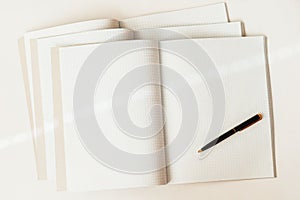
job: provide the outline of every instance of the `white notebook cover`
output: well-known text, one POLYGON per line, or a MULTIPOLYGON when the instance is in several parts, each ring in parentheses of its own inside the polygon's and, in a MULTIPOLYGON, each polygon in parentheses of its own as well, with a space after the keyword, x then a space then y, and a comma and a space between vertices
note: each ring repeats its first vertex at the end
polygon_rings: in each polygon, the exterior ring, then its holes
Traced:
POLYGON ((170 26, 175 26, 203 24, 208 24, 221 23, 228 22, 228 17, 225 3, 214 4, 210 5, 174 11, 147 15, 143 16, 134 17, 126 19, 120 20, 120 27, 132 29, 137 30, 137 29, 152 28, 158 28, 170 26))

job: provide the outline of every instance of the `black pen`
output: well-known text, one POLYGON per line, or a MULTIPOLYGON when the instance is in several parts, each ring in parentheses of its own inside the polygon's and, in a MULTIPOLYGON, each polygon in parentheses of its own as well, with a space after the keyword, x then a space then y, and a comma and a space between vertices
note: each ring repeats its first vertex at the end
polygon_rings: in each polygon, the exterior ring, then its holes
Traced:
POLYGON ((198 149, 198 153, 202 153, 201 152, 206 150, 216 145, 226 139, 238 132, 243 130, 247 128, 256 123, 262 119, 262 114, 257 114, 234 128, 228 131, 219 137, 210 142, 199 150, 198 149))

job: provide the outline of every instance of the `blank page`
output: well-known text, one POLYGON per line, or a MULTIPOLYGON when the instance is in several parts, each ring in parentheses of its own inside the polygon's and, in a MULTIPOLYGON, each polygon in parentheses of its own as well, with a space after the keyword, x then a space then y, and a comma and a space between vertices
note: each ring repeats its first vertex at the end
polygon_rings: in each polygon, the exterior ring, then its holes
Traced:
MULTIPOLYGON (((129 47, 136 49, 136 51, 129 52, 113 60, 105 72, 99 77, 99 81, 94 96, 94 105, 97 121, 106 139, 114 146, 121 150, 129 153, 142 155, 151 153, 160 150, 164 145, 164 137, 163 130, 159 129, 162 121, 162 113, 157 110, 153 113, 154 118, 149 118, 147 114, 154 105, 161 104, 160 88, 157 85, 138 88, 131 98, 127 108, 126 101, 116 105, 128 109, 131 120, 139 127, 147 127, 149 123, 154 125, 149 131, 150 135, 155 130, 161 130, 154 136, 146 140, 142 140, 126 135, 116 122, 112 110, 112 100, 115 89, 122 78, 129 72, 136 70, 138 67, 151 65, 159 62, 159 53, 157 49, 157 42, 138 40, 140 41, 130 41, 114 42, 103 44, 87 45, 71 47, 59 48, 53 52, 53 64, 55 118, 59 120, 58 125, 55 130, 55 134, 57 173, 57 184, 59 190, 80 191, 135 187, 166 184, 166 172, 165 168, 144 173, 137 173, 122 171, 126 169, 113 169, 97 159, 86 147, 80 138, 77 127, 74 120, 74 93, 76 82, 82 67, 89 55, 93 52, 97 59, 103 59, 103 53, 98 55, 96 49, 101 46, 106 49, 110 48, 129 47)), ((135 76, 131 80, 143 77, 149 79, 153 82, 159 84, 160 70, 159 66, 154 66, 143 72, 143 76, 135 76)), ((165 159, 164 152, 162 157, 153 157, 149 164, 156 164, 164 166, 165 159)), ((129 160, 122 161, 133 166, 140 166, 141 164, 129 160)), ((86 134, 84 137, 90 138, 91 130, 89 125, 89 130, 80 134, 86 134)), ((95 140, 95 145, 100 148, 103 147, 100 140, 95 140)), ((111 151, 103 150, 97 153, 102 153, 113 156, 111 151)), ((116 155, 110 159, 122 160, 123 158, 116 155)), ((82 120, 85 120, 85 116, 91 116, 83 111, 82 120)), ((102 65, 96 65, 98 71, 102 65)), ((86 94, 80 94, 85 98, 86 94)), ((91 72, 95 74, 96 70, 91 72)), ((88 80, 83 83, 89 83, 88 80)), ((89 90, 90 86, 85 89, 89 90)))
MULTIPOLYGON (((165 116, 166 124, 165 131, 166 145, 170 145, 175 141, 182 126, 184 107, 182 103, 186 100, 191 103, 194 98, 197 104, 193 109, 198 110, 198 125, 195 132, 195 136, 180 157, 168 167, 168 180, 170 184, 183 183, 262 178, 274 176, 272 149, 272 120, 270 111, 268 79, 264 37, 249 37, 243 38, 195 39, 193 44, 197 44, 200 49, 192 54, 195 49, 185 52, 185 47, 192 41, 182 40, 161 42, 161 62, 164 66, 162 70, 162 83, 167 86, 178 80, 168 78, 166 71, 167 67, 176 72, 188 83, 189 87, 178 86, 179 91, 192 89, 194 97, 185 96, 180 103, 175 94, 165 88, 163 91, 163 100, 165 108, 165 116), (256 124, 233 136, 212 148, 199 154, 198 150, 213 139, 258 113, 263 113, 263 119, 256 124), (212 89, 207 80, 214 82, 220 79, 224 89, 225 100, 219 109, 213 100, 212 89), (208 135, 209 126, 217 126, 216 120, 212 121, 214 109, 218 109, 217 115, 222 115, 222 106, 225 110, 224 119, 219 132, 215 132, 208 135), (199 59, 196 65, 181 55, 195 55, 194 59, 199 59), (212 67, 205 71, 200 67, 207 66, 212 67), (219 78, 213 72, 213 68, 217 70, 219 78)), ((168 162, 171 162, 175 152, 171 151, 167 153, 168 162)), ((190 118, 188 126, 193 126, 192 122, 195 118, 190 118)), ((219 89, 217 94, 222 94, 219 89)), ((191 134, 185 131, 186 135, 191 134)))

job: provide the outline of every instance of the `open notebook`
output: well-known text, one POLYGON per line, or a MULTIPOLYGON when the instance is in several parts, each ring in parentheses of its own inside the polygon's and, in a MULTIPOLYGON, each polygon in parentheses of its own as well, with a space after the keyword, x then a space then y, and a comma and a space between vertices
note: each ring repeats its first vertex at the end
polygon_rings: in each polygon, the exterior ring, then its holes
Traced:
POLYGON ((118 41, 105 43, 53 48, 52 53, 54 114, 57 125, 55 129, 55 138, 57 186, 59 190, 80 191, 148 186, 155 185, 245 179, 274 177, 272 149, 272 134, 268 85, 268 79, 264 37, 235 38, 219 38, 163 41, 143 40, 118 41), (196 153, 198 149, 210 140, 257 113, 262 113, 264 117, 262 121, 221 143, 204 155, 196 153), (114 49, 117 56, 109 56, 102 52, 106 49, 114 49), (132 136, 133 131, 125 134, 127 125, 137 131, 137 135, 132 136), (136 89, 134 83, 145 83, 150 83, 136 89), (214 116, 224 116, 220 125, 214 116), (164 105, 164 111, 154 108, 158 105, 164 105), (137 161, 134 155, 143 155, 137 161), (148 139, 136 139, 140 136, 148 139), (129 93, 127 88, 134 89, 129 93), (110 61, 108 66, 103 64, 110 61), (99 127, 103 134, 99 134, 99 127), (158 155, 148 157, 144 155, 158 155))
POLYGON ((51 48, 55 47, 64 46, 88 44, 92 43, 107 42, 117 40, 140 39, 147 39, 168 40, 175 39, 194 38, 217 37, 238 37, 242 36, 242 28, 240 22, 236 22, 232 23, 227 23, 207 25, 179 26, 175 27, 156 29, 145 29, 138 31, 131 31, 127 29, 115 29, 97 30, 59 36, 37 39, 31 41, 32 55, 32 65, 33 71, 39 79, 33 79, 33 82, 36 88, 35 93, 36 113, 35 117, 41 120, 36 120, 36 127, 40 130, 40 134, 36 141, 36 148, 38 156, 38 164, 40 177, 47 177, 47 179, 55 179, 55 164, 54 141, 54 128, 55 126, 53 114, 52 80, 51 69, 51 48))
MULTIPOLYGON (((44 151, 45 142, 43 138, 43 135, 48 126, 47 124, 48 118, 43 115, 43 106, 46 107, 41 100, 42 96, 41 85, 44 80, 40 77, 40 73, 35 67, 39 65, 36 52, 38 52, 35 39, 46 38, 56 36, 65 35, 67 39, 67 35, 77 33, 82 33, 88 31, 103 29, 122 28, 137 29, 159 27, 166 27, 184 25, 193 25, 228 22, 226 7, 224 3, 200 7, 187 9, 131 18, 119 21, 112 19, 108 19, 94 20, 70 24, 29 32, 25 34, 23 39, 20 42, 20 54, 22 59, 22 63, 28 110, 30 117, 30 121, 33 132, 33 140, 37 163, 38 179, 46 179, 45 166, 45 149, 44 151)), ((200 37, 197 32, 198 30, 203 37, 213 36, 226 36, 226 34, 234 36, 239 25, 235 24, 236 25, 219 25, 214 26, 203 26, 203 28, 196 27, 193 33, 192 26, 189 30, 191 37, 200 37)), ((81 44, 85 42, 79 39, 76 43, 74 40, 73 44, 81 44)), ((185 28, 181 28, 180 32, 185 33, 185 28)), ((71 45, 70 41, 61 45, 71 45)), ((94 42, 104 42, 101 38, 100 40, 94 42)), ((85 43, 93 42, 88 40, 85 43)), ((136 38, 141 37, 137 35, 136 38)), ((51 44, 55 46, 57 44, 51 44)))

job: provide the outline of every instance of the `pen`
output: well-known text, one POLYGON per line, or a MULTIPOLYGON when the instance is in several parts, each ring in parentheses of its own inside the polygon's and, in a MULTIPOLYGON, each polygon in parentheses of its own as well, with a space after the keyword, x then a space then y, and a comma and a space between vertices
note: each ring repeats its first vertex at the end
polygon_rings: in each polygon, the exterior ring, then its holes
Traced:
POLYGON ((243 130, 247 128, 256 123, 262 119, 262 114, 257 114, 254 116, 242 123, 230 130, 225 133, 217 138, 210 142, 206 145, 200 149, 199 148, 198 153, 200 153, 216 145, 226 139, 238 132, 243 130))

